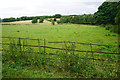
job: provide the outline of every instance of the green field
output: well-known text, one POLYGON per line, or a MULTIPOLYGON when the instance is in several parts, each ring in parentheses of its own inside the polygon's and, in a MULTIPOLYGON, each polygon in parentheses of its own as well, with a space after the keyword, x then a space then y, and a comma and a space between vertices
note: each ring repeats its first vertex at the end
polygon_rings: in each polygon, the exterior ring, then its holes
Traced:
MULTIPOLYGON (((34 24, 30 25, 3 25, 2 32, 2 36, 5 37, 20 37, 27 38, 44 39, 45 37, 46 41, 46 42, 61 41, 71 41, 85 43, 91 43, 100 44, 113 45, 117 45, 118 43, 118 35, 114 33, 112 33, 107 30, 106 30, 102 27, 90 25, 86 25, 70 24, 53 25, 49 24, 34 24)), ((77 45, 79 46, 75 45, 81 50, 88 50, 88 47, 83 45, 77 45)), ((45 43, 49 46, 56 47, 61 47, 64 45, 60 44, 53 44, 45 43)), ((39 43, 35 41, 33 42, 34 41, 29 41, 30 44, 35 44, 35 45, 39 43)), ((3 40, 3 42, 9 41, 7 40, 3 40)), ((94 46, 95 50, 97 47, 98 46, 94 46)))
MULTIPOLYGON (((13 59, 7 55, 11 55, 6 53, 3 57, 5 58, 5 59, 3 63, 3 76, 6 77, 24 77, 51 78, 66 78, 75 77, 73 78, 80 77, 85 77, 89 78, 94 77, 105 77, 103 78, 110 77, 117 77, 116 70, 117 72, 117 64, 113 62, 105 61, 104 62, 100 61, 94 61, 86 59, 81 60, 80 58, 82 57, 86 57, 86 55, 91 58, 91 54, 81 53, 75 52, 76 56, 72 54, 68 51, 65 55, 63 51, 47 49, 46 51, 47 53, 62 54, 62 56, 61 57, 48 55, 47 56, 38 54, 32 54, 32 53, 24 55, 22 58, 19 53, 16 52, 17 58, 13 59), (44 59, 46 62, 41 66, 42 63, 36 66, 35 61, 39 60, 40 57, 44 63, 44 59), (32 64, 28 66, 24 65, 23 67, 22 63, 24 64, 26 62, 21 62, 22 60, 24 61, 28 61, 26 60, 30 59, 30 64, 32 64), (74 63, 75 67, 74 69, 74 66, 70 67, 71 62, 80 62, 79 66, 77 66, 79 65, 74 63), (45 58, 53 58, 50 60, 46 61, 47 59, 45 58), (105 65, 111 65, 113 66, 109 66, 105 67, 105 65), (35 60, 32 62, 31 62, 32 60, 31 59, 35 60), (75 60, 73 59, 77 59, 77 61, 74 61, 75 60), (62 60, 64 62, 59 62, 62 60), (81 69, 83 71, 78 71, 81 69), (70 61, 69 60, 73 60, 73 61, 70 61), (68 55, 67 56, 67 57, 64 56, 68 55), (69 66, 69 67, 66 66, 70 65, 69 66), (70 53, 70 57, 69 55, 70 53), (78 57, 79 55, 79 59, 78 57), (16 59, 16 63, 15 61, 16 59), (22 68, 21 66, 22 64, 22 68)), ((104 28, 99 26, 93 25, 70 24, 60 24, 52 25, 48 23, 47 24, 41 23, 43 24, 33 24, 27 25, 23 24, 19 25, 3 25, 2 28, 2 37, 19 37, 28 38, 43 39, 45 38, 46 40, 46 45, 52 47, 58 47, 63 48, 64 46, 64 44, 53 44, 47 43, 47 42, 58 41, 72 41, 84 43, 107 44, 105 45, 118 45, 118 34, 112 33, 104 28)), ((110 52, 118 52, 118 48, 116 47, 109 47, 109 48, 102 46, 93 46, 93 50, 95 51, 110 52)), ((118 55, 114 55, 102 54, 94 53, 94 57, 97 58, 113 59, 117 61, 118 55)), ((81 45, 75 44, 77 50, 85 50, 90 51, 90 46, 86 45, 81 45)), ((29 41, 28 44, 38 45, 38 42, 33 41, 29 41)), ((7 43, 11 41, 8 39, 3 39, 3 43, 7 43)), ((3 49, 6 49, 10 47, 3 46, 3 49)), ((38 48, 33 48, 34 51, 38 51, 38 48)), ((66 44, 70 46, 72 45, 70 44, 66 44)), ((38 62, 40 61, 36 62, 36 63, 40 63, 38 62)))
POLYGON ((114 33, 112 33, 107 30, 106 30, 102 27, 90 25, 83 25, 73 24, 69 24, 53 25, 47 25, 34 24, 30 25, 3 25, 2 28, 2 36, 5 37, 21 37, 38 38, 46 38, 47 41, 77 41, 85 43, 91 43, 89 42, 93 43, 102 44, 107 44, 116 45, 118 41, 117 38, 118 40, 118 35, 114 33), (109 34, 110 34, 110 36, 105 36, 109 34))

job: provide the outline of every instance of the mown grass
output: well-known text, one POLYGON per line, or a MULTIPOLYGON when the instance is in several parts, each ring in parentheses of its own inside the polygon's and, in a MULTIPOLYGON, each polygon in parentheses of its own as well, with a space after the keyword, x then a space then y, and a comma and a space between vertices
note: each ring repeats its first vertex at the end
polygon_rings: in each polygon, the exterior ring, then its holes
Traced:
MULTIPOLYGON (((77 78, 91 78, 93 77, 98 78, 100 77, 104 78, 111 77, 109 78, 116 77, 117 77, 117 67, 118 69, 117 63, 108 61, 95 61, 87 59, 87 58, 91 58, 93 57, 91 53, 84 53, 74 52, 70 50, 68 51, 62 51, 56 50, 46 49, 46 53, 53 53, 58 54, 61 56, 51 55, 44 55, 32 53, 32 51, 39 51, 38 48, 26 47, 25 50, 29 52, 25 53, 20 53, 19 50, 19 46, 15 45, 17 46, 10 44, 12 45, 7 46, 3 46, 3 50, 10 50, 8 51, 3 51, 3 77, 14 77, 20 78, 25 77, 29 77, 35 78, 33 77, 40 78, 77 78)), ((46 39, 46 43, 47 46, 55 47, 59 47, 66 48, 64 42, 63 44, 59 44, 53 43, 54 44, 47 43, 47 42, 52 41, 75 41, 85 43, 95 43, 100 44, 117 45, 118 43, 118 34, 112 33, 106 30, 102 27, 90 25, 86 25, 68 24, 53 25, 47 24, 37 24, 25 25, 21 24, 23 25, 3 25, 2 28, 2 36, 5 37, 24 37, 40 39, 46 39)), ((118 48, 116 47, 95 46, 93 46, 93 50, 95 51, 112 52, 118 52, 118 48)), ((118 55, 114 55, 102 54, 94 53, 94 58, 104 59, 109 60, 114 59, 116 62, 118 59, 118 55)), ((68 48, 82 50, 86 50, 90 51, 90 46, 88 45, 72 44, 66 43, 67 47, 68 48)), ((13 43, 17 44, 19 42, 18 39, 3 39, 3 43, 13 43)), ((38 45, 38 41, 27 40, 21 40, 22 45, 24 41, 27 42, 24 44, 27 44, 38 45)), ((43 41, 40 41, 40 45, 43 45, 43 41)), ((41 53, 43 53, 43 49, 41 47, 41 53)))

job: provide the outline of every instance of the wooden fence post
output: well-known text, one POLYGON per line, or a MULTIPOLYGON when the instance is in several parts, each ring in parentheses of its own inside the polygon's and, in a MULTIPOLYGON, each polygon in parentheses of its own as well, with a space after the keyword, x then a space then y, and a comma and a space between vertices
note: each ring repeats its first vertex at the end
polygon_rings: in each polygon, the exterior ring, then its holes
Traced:
POLYGON ((46 52, 45 48, 46 42, 46 40, 44 38, 44 55, 46 52))
POLYGON ((65 51, 67 55, 67 46, 65 40, 64 42, 64 46, 65 44, 66 51, 65 51))
POLYGON ((40 49, 40 40, 38 38, 38 44, 39 48, 38 46, 39 50, 39 54, 41 50, 40 49))
MULTIPOLYGON (((90 42, 90 46, 92 55, 93 59, 95 58, 94 57, 92 49, 92 44, 90 42)), ((93 61, 94 61, 94 60, 93 60, 93 61)))
MULTIPOLYGON (((28 39, 25 40, 25 45, 29 45, 28 44, 28 39)), ((24 51, 28 54, 29 53, 28 50, 24 51)), ((29 48, 27 46, 25 47, 29 48)))
POLYGON ((16 47, 14 39, 13 40, 13 48, 14 46, 13 52, 15 52, 16 47))
POLYGON ((25 43, 25 39, 23 39, 23 53, 25 54, 24 48, 26 47, 24 47, 25 43))
POLYGON ((22 52, 21 47, 21 42, 19 37, 19 40, 20 52, 22 55, 21 50, 22 52))
POLYGON ((90 44, 92 54, 92 58, 93 56, 92 45, 90 42, 90 44))

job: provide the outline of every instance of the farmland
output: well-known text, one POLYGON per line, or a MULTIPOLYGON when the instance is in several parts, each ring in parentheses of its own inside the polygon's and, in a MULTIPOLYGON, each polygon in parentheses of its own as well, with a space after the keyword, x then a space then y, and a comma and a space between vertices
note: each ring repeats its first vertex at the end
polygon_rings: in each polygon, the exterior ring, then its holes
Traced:
MULTIPOLYGON (((0 31, 1 29, 0 36, 1 34, 0 41, 2 38, 2 42, 0 42, 0 54, 0 59, 2 66, 0 66, 0 77, 2 73, 2 78, 59 78, 108 78, 112 79, 116 78, 120 79, 120 51, 119 49, 120 45, 118 39, 120 36, 120 0, 118 3, 114 0, 108 0, 102 3, 94 2, 90 2, 90 4, 87 2, 80 2, 75 0, 71 2, 72 1, 49 1, 44 2, 38 1, 30 4, 31 0, 30 3, 23 1, 24 5, 20 4, 19 6, 19 0, 15 5, 15 1, 11 1, 12 3, 8 2, 7 6, 0 7, 3 15, 0 19, 0 31), (43 5, 39 4, 42 3, 43 5), (55 5, 50 5, 53 4, 55 5)), ((5 3, 6 5, 6 0, 5 3)))
POLYGON ((117 38, 118 40, 118 35, 114 33, 109 32, 111 31, 106 30, 102 27, 97 26, 93 25, 84 25, 72 24, 68 24, 52 25, 49 23, 45 24, 47 23, 42 23, 40 24, 23 25, 3 25, 2 28, 2 36, 4 37, 8 36, 6 37, 21 37, 38 38, 46 38, 48 42, 49 41, 60 41, 58 40, 65 41, 63 40, 72 41, 78 41, 82 42, 89 43, 89 42, 94 43, 107 44, 116 45, 118 41, 117 38))
MULTIPOLYGON (((79 52, 75 52, 73 55, 72 52, 66 52, 58 50, 56 50, 46 49, 46 53, 50 53, 59 54, 62 56, 50 55, 45 55, 33 53, 31 52, 24 55, 20 56, 21 54, 17 51, 12 53, 8 52, 5 51, 3 55, 4 60, 3 61, 3 76, 5 77, 18 78, 89 78, 93 77, 97 78, 99 77, 106 78, 113 77, 117 77, 117 63, 113 62, 105 61, 99 61, 95 60, 95 61, 87 59, 80 59, 87 56, 89 57, 87 58, 92 58, 91 53, 79 52)), ((15 23, 17 25, 2 25, 2 37, 15 37, 39 39, 46 39, 46 44, 47 46, 56 47, 64 47, 64 44, 57 44, 55 43, 51 44, 47 42, 62 41, 71 41, 75 42, 88 43, 112 45, 118 45, 118 34, 114 33, 111 32, 102 27, 94 25, 71 24, 59 24, 53 25, 49 22, 45 21, 44 23, 30 24, 29 20, 28 22, 27 20, 27 24, 23 22, 19 22, 15 23)), ((98 46, 93 46, 93 50, 96 51, 108 52, 108 53, 112 52, 115 53, 119 52, 117 47, 109 47, 109 48, 102 46, 104 47, 98 46)), ((114 59, 116 62, 118 59, 118 55, 106 54, 102 54, 94 53, 94 57, 96 58, 107 59, 114 59)), ((88 45, 84 46, 76 44, 75 43, 76 48, 80 50, 90 51, 90 49, 88 45)), ((38 45, 38 42, 32 41, 33 40, 27 42, 27 44, 38 45)), ((12 40, 8 39, 2 39, 3 43, 8 43, 12 40)), ((9 49, 9 47, 3 45, 3 50, 6 49, 10 50, 9 49)), ((37 51, 38 49, 39 48, 35 48, 32 50, 37 51)), ((16 41, 17 43, 17 39, 13 39, 16 41)), ((70 46, 72 45, 68 44, 66 44, 70 46)))

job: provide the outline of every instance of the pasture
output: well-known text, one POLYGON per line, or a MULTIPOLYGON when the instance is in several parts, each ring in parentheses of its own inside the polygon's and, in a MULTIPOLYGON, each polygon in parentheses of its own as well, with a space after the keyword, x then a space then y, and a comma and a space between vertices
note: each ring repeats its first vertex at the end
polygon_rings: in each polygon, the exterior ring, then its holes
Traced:
MULTIPOLYGON (((61 54, 63 56, 57 57, 59 56, 55 56, 47 55, 48 56, 37 54, 32 54, 32 53, 24 55, 23 57, 19 56, 19 53, 16 52, 17 58, 14 60, 18 60, 16 62, 11 58, 7 56, 10 54, 5 54, 3 57, 7 60, 4 60, 3 65, 3 76, 6 77, 20 77, 18 78, 27 77, 31 78, 29 77, 35 78, 33 77, 40 78, 74 78, 79 77, 77 78, 85 77, 83 78, 100 77, 106 78, 109 77, 117 77, 116 70, 117 72, 117 63, 104 61, 104 63, 101 61, 94 61, 86 59, 81 60, 80 58, 82 57, 86 57, 86 55, 90 57, 91 57, 91 54, 81 53, 75 52, 76 55, 71 54, 71 52, 64 54, 64 52, 57 50, 46 49, 47 53, 61 54), (20 63, 22 60, 27 62, 23 62, 24 66, 23 67, 22 63, 20 63), (28 58, 31 63, 27 63, 28 58), (47 60, 46 58, 51 58, 51 60, 47 60), (31 65, 27 66, 25 65, 26 63, 31 65), (107 67, 104 65, 113 65, 111 66, 107 66, 107 67), (43 59, 37 62, 40 58, 43 59), (45 64, 42 64, 42 60, 43 62, 45 64), (78 63, 73 63, 76 62, 78 63), (67 54, 67 58, 66 56, 67 54), (72 63, 72 67, 71 65, 72 63)), ((47 43, 47 42, 60 41, 69 41, 85 43, 103 44, 110 45, 118 45, 118 34, 112 33, 110 31, 106 30, 102 27, 94 25, 71 24, 59 24, 53 25, 50 23, 46 21, 44 23, 30 24, 25 24, 20 22, 20 24, 12 25, 2 25, 2 37, 20 37, 25 38, 42 39, 46 39, 46 44, 47 45, 53 47, 64 47, 64 44, 60 44, 52 43, 54 44, 47 43)), ((102 46, 104 47, 98 46, 93 46, 93 50, 96 51, 111 52, 116 53, 118 52, 118 48, 116 47, 109 47, 109 48, 102 46)), ((118 59, 118 55, 101 54, 95 53, 95 58, 101 58, 110 59, 114 59, 116 62, 118 59)), ((89 51, 90 49, 88 45, 87 46, 75 44, 76 45, 76 49, 83 50, 87 50, 89 51)), ((31 44, 38 45, 38 42, 32 41, 28 41, 28 44, 31 44)), ((9 43, 10 40, 8 39, 2 39, 3 43, 9 43)), ((10 47, 3 46, 3 49, 6 49, 10 47)), ((35 51, 39 50, 37 48, 33 48, 34 52, 35 51)), ((70 46, 72 45, 70 44, 66 44, 70 46)))
POLYGON ((69 24, 52 25, 49 23, 45 24, 47 23, 42 23, 40 24, 34 24, 28 25, 30 24, 23 25, 25 24, 17 25, 2 25, 2 36, 4 37, 8 36, 6 37, 21 37, 38 38, 46 38, 48 42, 49 41, 65 41, 63 40, 70 41, 76 41, 88 43, 90 42, 92 43, 109 44, 114 45, 118 44, 118 35, 114 33, 109 32, 111 31, 106 30, 102 27, 97 26, 93 25, 89 25, 69 24))

